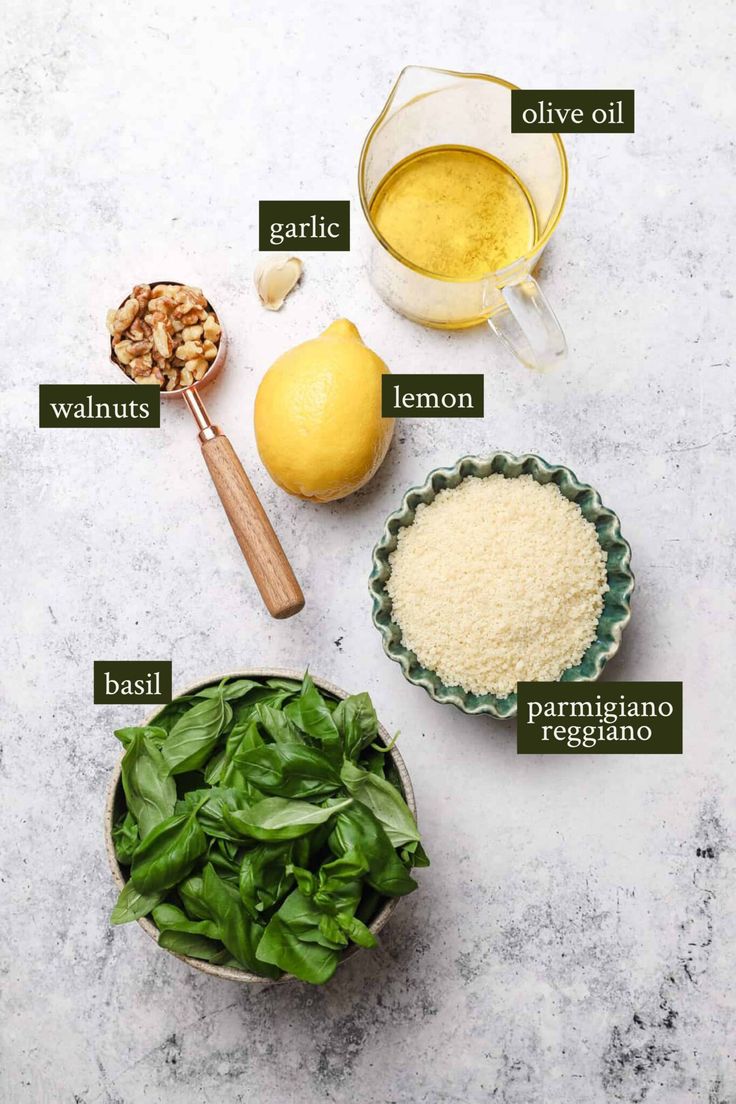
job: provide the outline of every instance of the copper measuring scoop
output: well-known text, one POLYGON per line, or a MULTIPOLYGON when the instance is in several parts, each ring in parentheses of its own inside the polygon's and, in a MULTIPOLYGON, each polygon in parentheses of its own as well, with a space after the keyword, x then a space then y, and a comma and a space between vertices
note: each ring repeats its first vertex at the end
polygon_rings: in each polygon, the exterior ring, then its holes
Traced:
MULTIPOLYGON (((199 392, 218 375, 225 363, 227 352, 227 338, 219 315, 208 301, 208 308, 215 316, 221 329, 218 351, 202 378, 188 386, 168 391, 161 389, 161 399, 182 397, 197 423, 203 456, 236 538, 269 613, 275 618, 284 619, 297 613, 304 607, 304 596, 279 540, 249 479, 229 440, 216 425, 212 424, 199 392)), ((129 378, 114 355, 111 337, 111 361, 129 378)), ((179 281, 152 281, 151 288, 160 284, 177 285, 179 281)))

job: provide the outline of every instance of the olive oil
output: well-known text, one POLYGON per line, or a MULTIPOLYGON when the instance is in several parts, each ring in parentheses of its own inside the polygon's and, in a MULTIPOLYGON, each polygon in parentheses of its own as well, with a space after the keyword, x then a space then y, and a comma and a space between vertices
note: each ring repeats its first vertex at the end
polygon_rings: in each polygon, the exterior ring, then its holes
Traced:
POLYGON ((489 154, 471 147, 446 145, 422 149, 396 164, 381 181, 371 202, 370 215, 377 230, 401 258, 413 266, 438 276, 456 280, 474 280, 505 267, 532 248, 538 237, 537 215, 532 200, 522 182, 510 168, 489 154))

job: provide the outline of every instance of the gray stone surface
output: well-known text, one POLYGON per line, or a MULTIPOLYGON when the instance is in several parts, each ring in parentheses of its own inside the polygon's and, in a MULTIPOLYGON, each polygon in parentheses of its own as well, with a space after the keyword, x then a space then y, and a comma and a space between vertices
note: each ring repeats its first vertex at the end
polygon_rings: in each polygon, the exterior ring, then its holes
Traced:
POLYGON ((2 410, 3 745, 1 773, 2 1101, 91 1104, 295 1101, 540 1104, 732 1104, 736 1101, 734 967, 734 456, 736 395, 729 357, 733 315, 731 26, 725 4, 669 2, 601 4, 382 2, 100 4, 9 0, 4 9, 0 68, 4 354, 2 410), (384 933, 377 953, 357 955, 322 992, 296 984, 257 992, 201 976, 157 949, 136 926, 112 930, 107 919, 115 895, 101 840, 105 788, 119 749, 111 731, 137 712, 91 705, 92 660, 171 655, 177 682, 243 665, 305 665, 351 690, 369 689, 387 726, 400 729, 432 864, 384 933), (608 677, 685 681, 686 753, 680 758, 517 758, 513 726, 465 717, 408 685, 382 652, 365 593, 371 548, 389 511, 434 465, 500 446, 568 464, 620 514, 638 579, 633 622, 608 677), (486 330, 450 335, 422 330, 385 309, 365 279, 363 253, 308 255, 305 281, 280 315, 263 312, 252 289, 258 198, 353 197, 359 146, 400 68, 409 61, 498 73, 526 86, 635 87, 638 134, 570 139, 571 192, 565 218, 543 262, 543 282, 567 329, 571 357, 556 374, 535 377, 512 361, 486 330), (307 590, 305 613, 286 624, 270 622, 260 607, 201 461, 188 412, 166 406, 161 431, 38 431, 37 384, 114 378, 105 356, 104 313, 138 279, 165 277, 201 283, 219 308, 232 336, 231 361, 208 401, 250 470, 307 590), (334 506, 307 505, 281 494, 258 464, 250 407, 259 377, 278 353, 345 314, 397 371, 487 371, 486 420, 403 423, 380 475, 365 492, 334 506))

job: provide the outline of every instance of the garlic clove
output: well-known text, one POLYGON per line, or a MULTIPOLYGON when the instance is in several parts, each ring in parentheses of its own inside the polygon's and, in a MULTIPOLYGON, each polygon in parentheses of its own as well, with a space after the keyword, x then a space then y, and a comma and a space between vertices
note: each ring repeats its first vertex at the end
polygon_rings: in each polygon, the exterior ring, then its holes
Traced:
POLYGON ((267 256, 258 264, 254 276, 254 282, 262 303, 266 309, 277 311, 282 307, 285 300, 298 283, 302 275, 304 266, 300 258, 296 257, 285 257, 281 254, 267 256))

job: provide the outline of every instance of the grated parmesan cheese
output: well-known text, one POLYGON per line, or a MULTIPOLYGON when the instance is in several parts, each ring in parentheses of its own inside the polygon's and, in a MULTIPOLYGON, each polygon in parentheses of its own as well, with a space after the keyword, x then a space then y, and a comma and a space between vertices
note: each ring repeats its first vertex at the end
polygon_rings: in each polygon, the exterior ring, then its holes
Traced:
POLYGON ((390 556, 391 573, 386 585, 393 604, 393 618, 401 628, 404 645, 416 653, 419 663, 434 671, 447 686, 458 685, 470 693, 508 696, 520 681, 553 681, 579 662, 595 638, 606 589, 606 555, 598 541, 594 526, 584 518, 578 506, 564 497, 554 483, 540 485, 528 474, 515 478, 493 475, 485 478, 468 477, 457 488, 440 491, 432 503, 418 506, 413 524, 399 530, 397 549, 390 556))

